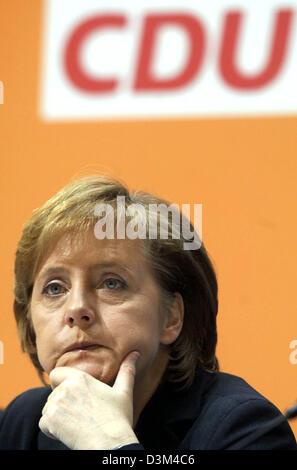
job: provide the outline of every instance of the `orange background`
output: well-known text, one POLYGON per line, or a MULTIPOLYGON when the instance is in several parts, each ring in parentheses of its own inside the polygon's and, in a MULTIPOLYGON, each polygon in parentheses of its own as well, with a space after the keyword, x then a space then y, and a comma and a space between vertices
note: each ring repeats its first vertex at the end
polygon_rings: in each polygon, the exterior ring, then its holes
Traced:
MULTIPOLYGON (((26 356, 20 351, 12 308, 13 269, 15 249, 24 223, 36 208, 74 177, 94 172, 103 172, 122 179, 132 188, 148 190, 177 203, 203 203, 203 240, 214 262, 219 281, 218 356, 222 370, 242 376, 283 411, 297 399, 297 366, 290 363, 290 342, 297 338, 295 289, 296 285, 296 136, 297 117, 233 119, 208 119, 63 123, 44 123, 38 116, 38 104, 42 2, 38 0, 0 0, 0 78, 4 85, 4 104, 0 106, 1 194, 1 292, 0 339, 4 345, 4 364, 0 364, 0 406, 4 407, 18 394, 31 387, 41 386, 36 372, 26 356)), ((291 424, 297 438, 297 420, 291 424)))

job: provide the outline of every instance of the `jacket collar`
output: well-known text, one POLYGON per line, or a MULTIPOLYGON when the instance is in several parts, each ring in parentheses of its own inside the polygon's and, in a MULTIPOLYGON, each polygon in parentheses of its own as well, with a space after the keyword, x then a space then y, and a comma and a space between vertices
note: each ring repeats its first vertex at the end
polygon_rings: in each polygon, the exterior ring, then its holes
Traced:
POLYGON ((198 369, 196 372, 192 385, 186 390, 179 391, 176 384, 165 381, 161 382, 154 394, 143 410, 134 431, 145 448, 176 448, 199 415, 207 392, 210 387, 216 379, 216 373, 211 373, 198 369))

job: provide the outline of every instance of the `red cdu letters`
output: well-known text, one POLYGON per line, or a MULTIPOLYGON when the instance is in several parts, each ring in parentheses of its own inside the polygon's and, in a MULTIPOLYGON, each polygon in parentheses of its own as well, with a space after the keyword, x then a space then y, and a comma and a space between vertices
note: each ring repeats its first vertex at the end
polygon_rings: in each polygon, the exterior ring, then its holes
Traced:
POLYGON ((88 35, 99 29, 106 28, 123 28, 126 24, 126 18, 122 15, 108 15, 104 16, 96 16, 89 19, 80 24, 72 33, 66 45, 65 54, 65 69, 68 77, 76 87, 86 92, 112 92, 117 86, 117 79, 102 80, 89 76, 83 69, 80 60, 80 53, 83 42, 87 39, 88 35))
POLYGON ((134 89, 138 91, 172 90, 182 87, 189 83, 196 75, 201 65, 205 47, 205 36, 202 24, 193 16, 182 14, 168 14, 164 15, 148 15, 145 20, 138 61, 136 69, 136 75, 134 89), (165 25, 171 25, 179 26, 185 30, 189 38, 189 51, 186 63, 183 69, 175 76, 165 80, 154 76, 152 72, 152 66, 156 44, 157 35, 160 29, 165 25))
MULTIPOLYGON (((174 91, 188 85, 197 77, 203 61, 206 43, 206 34, 204 26, 201 21, 192 15, 179 13, 168 13, 166 14, 150 14, 144 17, 143 28, 141 35, 138 56, 135 61, 135 71, 133 71, 133 88, 134 92, 174 91), (154 75, 153 67, 158 45, 158 33, 166 26, 175 26, 185 31, 188 39, 188 51, 184 64, 179 71, 169 78, 162 78, 154 75)), ((227 85, 238 90, 251 91, 259 89, 270 84, 279 74, 285 62, 289 46, 289 40, 295 11, 291 9, 279 9, 276 14, 267 61, 260 72, 255 74, 242 73, 237 64, 237 52, 241 26, 244 14, 242 11, 230 11, 225 16, 218 61, 218 71, 220 76, 227 85)), ((116 78, 104 79, 91 76, 83 67, 81 60, 81 51, 84 41, 95 31, 107 28, 124 28, 127 24, 127 17, 121 14, 109 14, 111 15, 94 16, 84 21, 75 28, 67 41, 64 54, 64 69, 68 78, 76 88, 84 92, 101 94, 114 92, 119 82, 116 78)))
POLYGON ((219 59, 219 67, 222 78, 229 86, 239 89, 246 90, 255 90, 267 85, 277 76, 280 71, 285 59, 288 47, 288 41, 291 28, 294 11, 287 9, 278 11, 276 17, 275 26, 273 34, 271 50, 266 66, 260 73, 254 76, 249 76, 245 75, 239 71, 236 65, 236 54, 240 27, 242 20, 243 14, 238 11, 231 12, 226 15, 220 54, 219 59))

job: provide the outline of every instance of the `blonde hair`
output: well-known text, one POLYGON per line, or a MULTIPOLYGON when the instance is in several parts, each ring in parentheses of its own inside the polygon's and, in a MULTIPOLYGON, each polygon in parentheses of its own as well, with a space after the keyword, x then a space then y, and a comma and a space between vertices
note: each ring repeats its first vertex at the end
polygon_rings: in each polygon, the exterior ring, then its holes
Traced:
MULTIPOLYGON (((125 205, 141 204, 148 213, 149 204, 164 204, 168 207, 169 203, 162 199, 141 191, 130 192, 123 183, 109 177, 101 176, 87 176, 74 181, 68 184, 36 211, 24 227, 17 249, 15 261, 14 309, 22 350, 28 353, 41 379, 45 384, 42 367, 37 357, 36 340, 30 317, 30 302, 36 271, 45 253, 64 233, 77 234, 94 226, 98 218, 94 214, 94 208, 98 203, 109 204, 116 209, 117 196, 125 196, 125 205)), ((141 243, 164 298, 170 298, 178 291, 182 296, 185 310, 183 328, 178 338, 171 346, 170 360, 166 372, 166 378, 171 381, 178 382, 181 387, 188 387, 192 382, 197 366, 209 371, 218 370, 218 362, 215 353, 217 340, 216 319, 218 304, 216 275, 203 243, 198 250, 183 250, 183 238, 177 239, 172 236, 173 226, 169 219, 168 235, 166 239, 160 237, 159 227, 156 239, 144 238, 141 243)))

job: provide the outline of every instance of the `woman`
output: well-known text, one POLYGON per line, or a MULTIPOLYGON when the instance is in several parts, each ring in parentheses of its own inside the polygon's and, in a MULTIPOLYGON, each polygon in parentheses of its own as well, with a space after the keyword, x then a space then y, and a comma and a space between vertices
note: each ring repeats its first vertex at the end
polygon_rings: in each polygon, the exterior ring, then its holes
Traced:
MULTIPOLYGON (((0 449, 156 449, 160 450, 185 449, 231 449, 242 438, 281 414, 275 407, 240 378, 220 372, 215 354, 216 345, 217 283, 213 267, 202 243, 195 249, 184 249, 187 240, 180 232, 182 214, 151 211, 152 207, 166 202, 143 192, 130 193, 121 183, 108 178, 96 177, 83 178, 68 185, 37 210, 25 227, 16 253, 15 268, 14 311, 23 350, 28 353, 45 386, 22 393, 7 408, 0 427, 0 449), (160 235, 165 225, 168 230, 168 237, 160 235), (157 233, 152 235, 152 222, 157 233)), ((296 449, 296 441, 286 421, 244 449, 296 449)))

